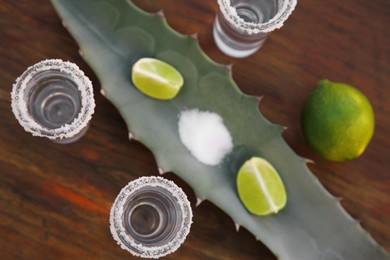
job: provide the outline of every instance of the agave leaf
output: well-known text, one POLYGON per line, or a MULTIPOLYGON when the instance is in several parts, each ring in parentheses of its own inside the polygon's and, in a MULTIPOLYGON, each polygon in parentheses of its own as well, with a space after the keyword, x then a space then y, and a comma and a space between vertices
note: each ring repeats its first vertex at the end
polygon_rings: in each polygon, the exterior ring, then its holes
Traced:
POLYGON ((192 186, 198 198, 198 202, 207 199, 229 214, 237 225, 245 227, 266 245, 281 259, 385 259, 390 258, 342 208, 336 199, 327 192, 306 166, 306 161, 294 153, 281 137, 282 127, 272 123, 262 116, 259 110, 259 101, 254 97, 243 94, 233 81, 228 67, 213 62, 202 52, 195 37, 181 35, 171 29, 161 14, 151 14, 141 11, 129 1, 113 0, 52 0, 54 5, 66 26, 80 46, 84 58, 95 72, 101 82, 104 94, 117 108, 125 120, 132 137, 146 145, 154 154, 161 173, 171 170, 192 186), (288 197, 287 207, 278 214, 267 217, 256 217, 248 213, 241 203, 237 195, 235 185, 236 171, 243 161, 252 156, 262 156, 272 163, 280 174, 285 184, 288 197), (211 111, 221 115, 233 138, 235 149, 219 166, 207 166, 196 160, 180 142, 177 126, 180 111, 194 108, 211 111), (185 79, 185 86, 176 98, 170 101, 161 101, 149 98, 140 93, 131 83, 131 66, 139 57, 157 57, 179 69, 185 79))

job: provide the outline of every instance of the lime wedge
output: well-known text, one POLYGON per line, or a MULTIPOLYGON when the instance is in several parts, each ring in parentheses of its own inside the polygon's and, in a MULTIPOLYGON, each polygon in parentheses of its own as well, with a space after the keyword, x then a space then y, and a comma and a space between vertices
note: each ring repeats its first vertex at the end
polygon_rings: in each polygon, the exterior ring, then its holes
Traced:
POLYGON ((239 196, 242 202, 250 213, 261 216, 268 215, 272 213, 276 213, 282 209, 286 204, 287 197, 283 183, 277 172, 269 162, 259 157, 253 157, 244 163, 239 170, 237 178, 237 187, 239 196))
POLYGON ((168 64, 160 60, 152 58, 142 58, 136 62, 133 66, 132 71, 132 79, 134 84, 141 92, 150 97, 158 99, 165 100, 173 99, 178 93, 182 87, 184 81, 182 75, 175 68, 168 64))

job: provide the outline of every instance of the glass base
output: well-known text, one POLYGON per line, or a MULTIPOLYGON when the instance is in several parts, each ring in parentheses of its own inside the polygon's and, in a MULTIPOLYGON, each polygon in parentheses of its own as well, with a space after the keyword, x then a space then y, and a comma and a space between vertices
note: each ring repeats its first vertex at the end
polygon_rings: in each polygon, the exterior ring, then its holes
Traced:
POLYGON ((80 132, 72 137, 59 139, 54 139, 50 140, 54 143, 61 144, 68 144, 73 143, 81 139, 87 132, 89 128, 89 125, 85 126, 80 132))

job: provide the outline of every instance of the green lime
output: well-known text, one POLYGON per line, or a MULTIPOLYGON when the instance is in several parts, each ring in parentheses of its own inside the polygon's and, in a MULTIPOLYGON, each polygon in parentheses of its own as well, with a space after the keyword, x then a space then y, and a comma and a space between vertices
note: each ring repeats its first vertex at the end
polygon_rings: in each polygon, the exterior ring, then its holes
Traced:
POLYGON ((256 215, 262 216, 278 212, 285 206, 287 198, 285 189, 282 181, 274 167, 266 160, 258 157, 253 157, 244 163, 239 170, 237 178, 237 188, 240 199, 249 212, 256 215))
POLYGON ((364 152, 373 135, 375 122, 373 109, 369 101, 360 91, 353 87, 342 83, 335 83, 328 80, 321 80, 314 91, 308 98, 305 103, 302 112, 301 123, 304 136, 310 146, 320 155, 328 160, 337 161, 344 161, 356 158, 364 152))
POLYGON ((133 66, 132 71, 132 80, 134 84, 140 91, 146 95, 157 99, 166 100, 173 99, 178 93, 182 87, 184 82, 182 75, 175 68, 168 64, 160 60, 152 58, 142 58, 136 62, 133 66))

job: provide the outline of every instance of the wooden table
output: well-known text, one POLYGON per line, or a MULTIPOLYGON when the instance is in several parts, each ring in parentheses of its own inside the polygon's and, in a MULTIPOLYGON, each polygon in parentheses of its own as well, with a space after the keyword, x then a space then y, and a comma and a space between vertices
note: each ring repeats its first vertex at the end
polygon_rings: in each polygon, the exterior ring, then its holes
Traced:
MULTIPOLYGON (((100 85, 95 75, 79 55, 76 43, 64 28, 50 3, 43 0, 21 1, 1 1, 0 8, 0 128, 0 259, 108 259, 133 258, 115 244, 108 230, 109 209, 120 189, 133 179, 145 175, 158 175, 154 157, 141 143, 128 141, 126 126, 115 108, 99 94, 100 85), (97 109, 88 133, 81 141, 69 145, 59 145, 42 138, 34 138, 20 127, 10 109, 10 92, 13 82, 28 66, 46 58, 59 58, 76 62, 92 80, 96 93, 97 109)), ((284 134, 286 141, 300 155, 316 161, 310 168, 324 186, 334 195, 343 198, 342 205, 385 249, 390 250, 390 82, 390 40, 388 27, 390 23, 390 1, 339 0, 317 1, 301 0, 293 14, 282 29, 272 33, 264 47, 253 56, 240 60, 227 57, 218 50, 212 39, 212 25, 217 6, 216 1, 178 0, 136 0, 136 4, 146 10, 153 12, 164 9, 169 24, 178 31, 185 34, 199 33, 200 44, 206 53, 217 62, 234 63, 233 76, 244 93, 265 96, 260 108, 268 119, 289 128, 284 134), (346 163, 332 163, 319 158, 305 143, 299 125, 302 104, 318 80, 323 78, 354 85, 367 95, 375 110, 376 128, 373 140, 360 158, 346 163)), ((167 259, 276 259, 271 252, 243 228, 237 233, 231 218, 207 201, 195 208, 196 199, 190 187, 172 173, 167 173, 166 177, 183 187, 189 197, 194 208, 194 225, 184 245, 167 259)))

